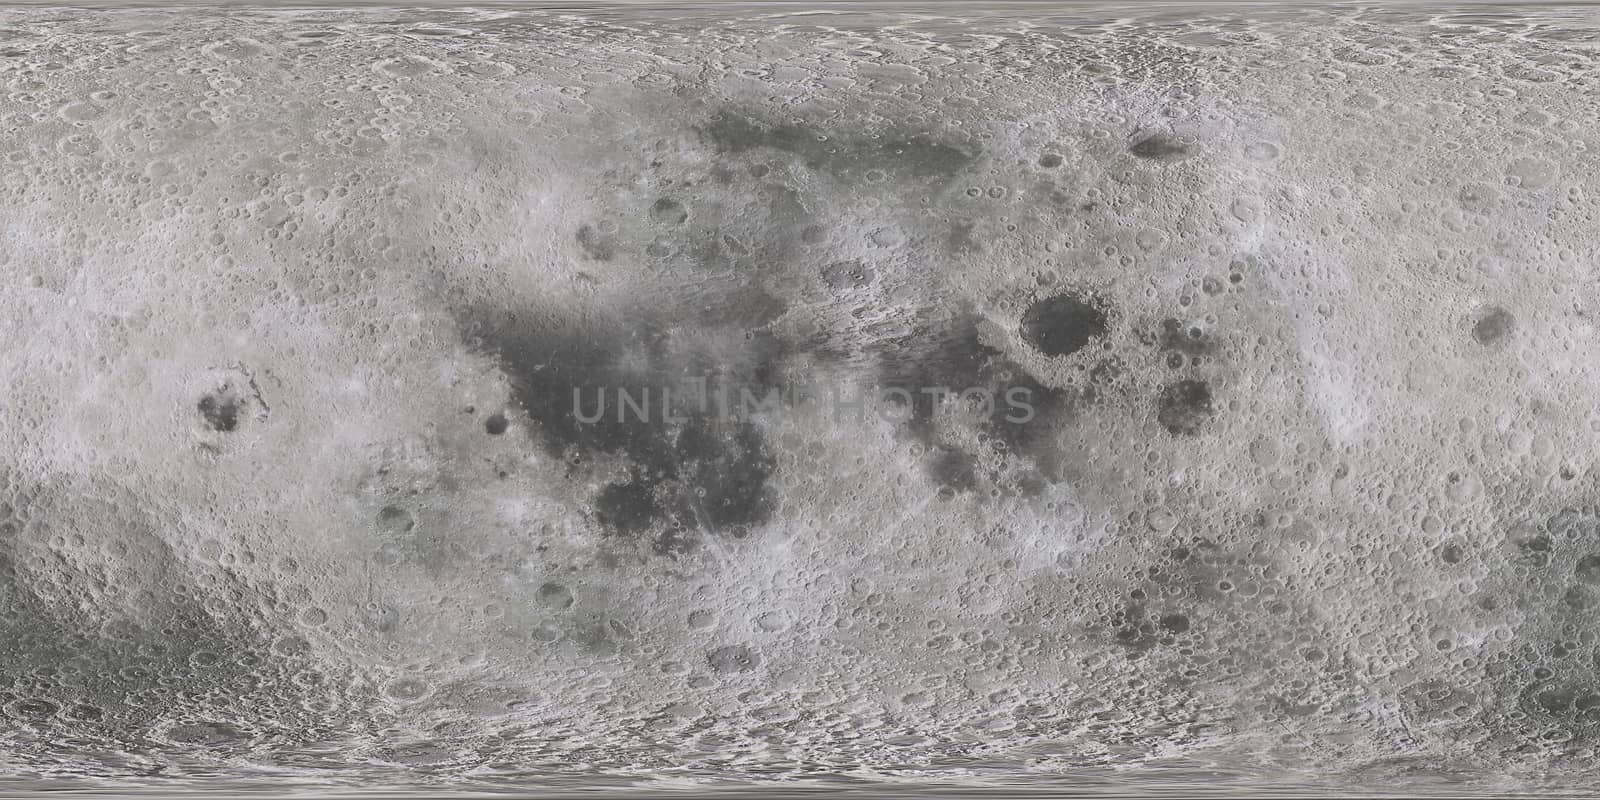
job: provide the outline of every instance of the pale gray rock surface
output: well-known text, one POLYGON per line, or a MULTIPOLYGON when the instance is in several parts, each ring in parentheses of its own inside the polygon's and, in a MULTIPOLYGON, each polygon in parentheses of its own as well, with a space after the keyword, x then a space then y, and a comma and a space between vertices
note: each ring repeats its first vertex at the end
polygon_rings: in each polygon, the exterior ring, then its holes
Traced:
POLYGON ((16 778, 544 781, 580 774, 658 780, 866 777, 1027 780, 1105 768, 1223 770, 1384 786, 1454 776, 1485 786, 1584 786, 1600 732, 1600 521, 1593 469, 1597 443, 1595 27, 1584 11, 997 11, 967 18, 895 11, 33 10, 0 14, 0 307, 4 504, 0 506, 0 765, 16 778), (693 410, 673 421, 578 420, 572 391, 652 390, 691 379, 776 402, 739 416, 693 410), (794 399, 795 386, 863 392, 892 385, 913 394, 882 417, 794 399), (1030 398, 1026 422, 931 403, 929 386, 1030 398))

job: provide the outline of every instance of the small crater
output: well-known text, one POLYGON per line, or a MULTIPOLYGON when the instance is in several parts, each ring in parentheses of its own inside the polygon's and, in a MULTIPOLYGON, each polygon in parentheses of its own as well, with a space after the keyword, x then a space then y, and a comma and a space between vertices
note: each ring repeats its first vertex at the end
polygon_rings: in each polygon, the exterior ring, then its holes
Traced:
POLYGON ((567 610, 574 605, 575 599, 570 589, 561 584, 553 582, 546 582, 537 589, 537 599, 543 605, 554 610, 561 611, 567 610))
POLYGON ((654 223, 668 225, 680 225, 688 219, 688 211, 678 202, 670 198, 660 198, 653 203, 650 209, 650 218, 654 223))
POLYGON ((1458 564, 1465 560, 1466 554, 1464 547, 1459 542, 1446 542, 1438 548, 1437 553, 1438 557, 1444 562, 1448 564, 1458 564))
POLYGON ((760 662, 760 655, 747 645, 740 644, 723 646, 710 651, 707 656, 709 664, 713 671, 720 673, 739 673, 748 672, 756 668, 760 662))
POLYGON ((377 603, 370 603, 362 609, 358 618, 361 624, 368 629, 381 633, 393 633, 399 626, 399 611, 394 607, 377 603))
POLYGON ((402 703, 413 703, 424 699, 431 694, 432 689, 427 682, 420 678, 408 676, 404 676, 395 679, 386 684, 382 690, 384 695, 391 700, 402 703))
POLYGON ((508 420, 502 413, 496 413, 488 417, 485 423, 485 430, 487 434, 497 436, 503 434, 508 430, 509 424, 508 420))
POLYGON ((376 521, 379 531, 388 534, 401 534, 409 532, 415 527, 415 520, 411 513, 405 509, 397 506, 389 505, 379 509, 376 521))
POLYGON ((71 706, 66 713, 66 717, 72 720, 90 722, 98 721, 104 717, 104 711, 96 706, 85 703, 82 703, 71 706))
POLYGON ((16 716, 28 719, 40 720, 54 716, 60 708, 54 702, 40 698, 25 698, 15 702, 9 709, 16 716))

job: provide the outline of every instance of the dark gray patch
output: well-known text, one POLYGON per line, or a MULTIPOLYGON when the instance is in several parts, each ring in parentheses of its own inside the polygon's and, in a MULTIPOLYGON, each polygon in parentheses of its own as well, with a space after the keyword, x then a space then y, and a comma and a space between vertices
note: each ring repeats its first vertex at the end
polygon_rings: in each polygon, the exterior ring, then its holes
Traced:
POLYGON ((956 174, 971 164, 975 158, 966 149, 935 141, 927 134, 914 134, 902 138, 894 139, 878 143, 876 147, 868 147, 866 156, 858 165, 886 161, 908 170, 913 177, 921 178, 950 176, 956 174))
POLYGON ((1482 311, 1472 327, 1472 338, 1481 345, 1488 346, 1493 345, 1509 337, 1515 330, 1515 319, 1509 311, 1499 306, 1492 306, 1482 311))
POLYGON ((615 256, 615 247, 612 240, 592 225, 585 224, 579 227, 575 237, 581 249, 589 258, 599 261, 609 261, 615 256))
POLYGON ((929 475, 938 486, 960 492, 971 491, 977 486, 977 462, 975 457, 956 448, 940 446, 935 448, 928 466, 929 475))
POLYGON ((221 434, 231 434, 252 421, 257 422, 266 421, 269 410, 254 376, 241 365, 234 365, 217 373, 211 388, 194 404, 205 427, 221 434))
POLYGON ((767 148, 798 155, 821 152, 825 149, 815 134, 793 123, 758 124, 755 120, 730 110, 724 110, 712 116, 702 130, 720 150, 730 153, 742 153, 749 150, 767 148))
POLYGON ((582 423, 575 414, 575 390, 581 411, 588 414, 600 390, 607 390, 609 398, 619 388, 637 393, 647 385, 650 376, 631 374, 618 367, 626 349, 653 349, 651 331, 636 330, 623 337, 609 338, 543 321, 524 320, 510 313, 485 324, 480 348, 496 357, 510 380, 512 399, 538 426, 548 452, 559 459, 572 447, 593 452, 646 452, 662 446, 652 425, 630 418, 619 422, 613 410, 591 424, 582 423))
POLYGON ((1171 435, 1190 436, 1198 434, 1215 413, 1211 388, 1205 380, 1183 380, 1168 385, 1163 388, 1157 400, 1157 421, 1171 435))
POLYGON ((660 521, 665 513, 663 502, 656 492, 658 481, 649 476, 641 480, 635 473, 628 482, 607 484, 594 499, 596 517, 601 524, 618 533, 632 536, 647 532, 660 521))
POLYGON ((1041 156, 1039 160, 1039 166, 1048 169, 1052 169, 1058 167, 1063 163, 1063 159, 1060 155, 1052 153, 1048 153, 1041 156))
POLYGON ((1464 547, 1459 542, 1446 542, 1438 548, 1437 552, 1439 559, 1447 564, 1458 564, 1465 560, 1466 554, 1464 547))
POLYGON ((222 393, 203 395, 197 406, 199 411, 208 427, 217 432, 233 432, 239 427, 240 405, 238 399, 222 393))
POLYGON ((1161 642, 1155 625, 1146 612, 1142 604, 1136 603, 1129 603, 1112 616, 1113 641, 1128 650, 1130 658, 1139 657, 1161 642))
POLYGON ((766 354, 773 350, 766 345, 774 343, 771 334, 761 329, 788 313, 789 306, 786 301, 756 286, 748 285, 736 289, 723 291, 696 299, 692 306, 697 325, 716 327, 720 326, 735 327, 750 330, 749 338, 756 341, 755 347, 766 354))
POLYGON ((940 445, 936 420, 939 398, 927 389, 941 388, 954 392, 975 389, 986 391, 994 404, 993 413, 979 423, 979 433, 1011 450, 1040 458, 1040 469, 1050 476, 1058 473, 1052 435, 1060 423, 1074 412, 1083 396, 1080 391, 1045 386, 998 350, 983 343, 979 331, 980 316, 970 311, 950 320, 926 323, 907 337, 893 341, 879 365, 883 386, 904 388, 912 396, 907 423, 908 432, 932 448, 940 445))
POLYGON ((1073 417, 1080 406, 1092 400, 1090 391, 1076 389, 1062 389, 1044 385, 1019 365, 1008 360, 1001 363, 996 373, 995 394, 1002 409, 992 419, 983 432, 1014 450, 1050 461, 1049 472, 1054 475, 1058 468, 1052 464, 1060 455, 1054 444, 1054 433, 1059 423, 1073 417), (1008 399, 1021 398, 1032 411, 1022 411, 1019 404, 1009 404, 1008 399))
POLYGON ((677 450, 685 457, 684 477, 687 484, 679 499, 701 525, 713 531, 725 531, 735 526, 746 527, 766 522, 774 508, 774 500, 766 484, 776 464, 757 428, 749 423, 718 423, 703 417, 687 422, 676 441, 677 450))
POLYGON ((992 362, 1003 357, 1001 352, 983 343, 978 330, 979 317, 968 314, 946 324, 932 323, 923 325, 911 335, 891 343, 891 348, 885 355, 881 370, 885 385, 904 388, 912 394, 911 423, 914 429, 930 425, 937 410, 934 397, 922 390, 937 386, 956 391, 988 383, 992 362))
POLYGON ((1107 316, 1102 304, 1091 296, 1070 292, 1040 299, 1031 304, 1024 313, 1021 322, 1021 337, 1031 346, 1047 356, 1064 356, 1073 354, 1107 333, 1107 316))
POLYGON ((494 413, 485 420, 485 430, 487 434, 497 436, 505 433, 509 426, 509 420, 501 413, 494 413))
POLYGON ((713 115, 700 130, 720 152, 734 154, 763 149, 777 150, 797 157, 809 169, 826 171, 843 178, 858 178, 870 169, 880 169, 915 179, 938 178, 948 179, 973 164, 977 157, 972 147, 940 139, 925 131, 885 131, 878 134, 824 132, 791 122, 762 122, 730 109, 724 109, 713 115))
POLYGON ((1162 133, 1152 133, 1137 137, 1130 146, 1129 151, 1134 155, 1143 159, 1167 161, 1180 159, 1186 156, 1189 152, 1188 148, 1183 145, 1173 136, 1162 133))
MULTIPOLYGON (((767 521, 777 506, 768 483, 777 465, 756 423, 726 412, 716 398, 727 396, 735 411, 744 391, 759 399, 784 388, 781 364, 788 351, 782 341, 762 330, 747 331, 744 364, 725 364, 682 354, 669 358, 670 340, 662 325, 643 320, 620 332, 579 329, 552 322, 523 319, 513 314, 476 313, 477 348, 495 357, 510 380, 512 400, 536 424, 532 432, 550 456, 584 462, 600 454, 624 457, 626 478, 603 486, 592 500, 596 520, 611 533, 631 537, 650 537, 656 553, 678 553, 695 545, 694 531, 723 535, 742 535, 767 521), (664 389, 683 388, 681 374, 708 376, 706 396, 673 395, 671 414, 663 407, 664 389), (632 412, 622 413, 620 392, 648 405, 647 418, 632 412)), ((769 307, 754 316, 765 318, 779 311, 769 307)))
POLYGON ((976 223, 969 221, 963 220, 952 223, 950 232, 945 242, 952 252, 963 253, 979 252, 983 249, 975 235, 976 223))
POLYGON ((1534 708, 1538 711, 1554 715, 1562 715, 1571 712, 1579 696, 1585 693, 1580 689, 1571 685, 1543 685, 1530 693, 1534 708))
MULTIPOLYGON (((774 265, 790 263, 822 234, 822 229, 807 209, 800 190, 792 186, 773 183, 762 186, 753 197, 743 194, 727 198, 730 202, 716 207, 710 216, 737 217, 752 232, 734 236, 730 231, 718 229, 715 219, 707 219, 707 223, 686 228, 688 240, 680 247, 655 247, 654 252, 672 252, 682 257, 685 266, 702 273, 727 276, 736 281, 745 281, 744 290, 755 288, 749 278, 770 271, 774 265)), ((662 210, 658 207, 653 213, 661 217, 660 224, 669 224, 676 230, 677 209, 662 210)))
POLYGON ((204 394, 196 404, 196 408, 204 424, 213 431, 224 433, 236 432, 247 419, 261 421, 267 418, 268 408, 254 379, 248 371, 238 365, 225 370, 227 374, 219 376, 212 389, 204 394))
POLYGON ((1579 558, 1575 566, 1575 577, 1581 582, 1589 584, 1600 584, 1600 554, 1588 554, 1579 558))

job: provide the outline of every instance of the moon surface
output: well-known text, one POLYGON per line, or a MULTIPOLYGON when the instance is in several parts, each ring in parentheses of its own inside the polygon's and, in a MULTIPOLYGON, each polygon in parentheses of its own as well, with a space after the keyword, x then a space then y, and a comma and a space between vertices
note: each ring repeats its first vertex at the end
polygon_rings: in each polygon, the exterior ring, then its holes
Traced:
POLYGON ((741 6, 677 10, 644 4, 564 9, 11 9, 0 13, 0 383, 0 757, 9 789, 428 786, 461 788, 1009 784, 1090 790, 1279 786, 1553 792, 1590 786, 1600 738, 1600 323, 1595 18, 1583 10, 1226 8, 741 6))

